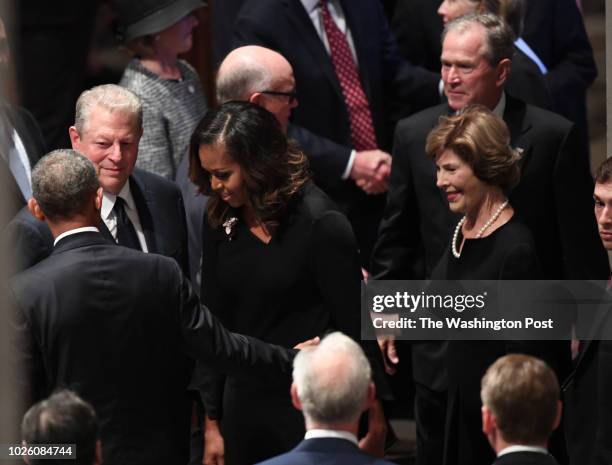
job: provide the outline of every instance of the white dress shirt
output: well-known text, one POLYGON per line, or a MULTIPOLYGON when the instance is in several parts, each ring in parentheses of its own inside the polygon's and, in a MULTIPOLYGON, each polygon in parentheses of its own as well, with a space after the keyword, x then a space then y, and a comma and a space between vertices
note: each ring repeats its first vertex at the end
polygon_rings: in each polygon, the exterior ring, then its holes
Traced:
POLYGON ((66 231, 63 233, 57 236, 54 241, 54 247, 56 246, 59 241, 65 237, 75 234, 85 232, 99 232, 98 228, 92 226, 89 226, 85 227, 77 228, 70 230, 66 231))
POLYGON ((324 429, 311 429, 306 432, 304 439, 329 438, 343 439, 349 441, 358 446, 358 441, 355 435, 349 432, 345 431, 334 430, 324 429))
POLYGON ((25 200, 32 198, 31 181, 31 168, 29 159, 23 142, 16 130, 13 128, 12 135, 13 144, 9 150, 7 163, 11 172, 25 200))
MULTIPOLYGON (((129 183, 127 181, 119 193, 119 197, 123 199, 127 216, 132 223, 136 232, 142 251, 146 253, 148 250, 144 233, 130 188, 129 183)), ((104 191, 103 196, 101 212, 101 217, 114 239, 117 240, 117 223, 115 214, 113 209, 117 196, 108 192, 104 191)))
POLYGON ((543 454, 548 455, 548 451, 542 447, 533 446, 517 445, 513 445, 508 447, 501 450, 497 455, 497 457, 511 453, 520 452, 534 452, 543 454))

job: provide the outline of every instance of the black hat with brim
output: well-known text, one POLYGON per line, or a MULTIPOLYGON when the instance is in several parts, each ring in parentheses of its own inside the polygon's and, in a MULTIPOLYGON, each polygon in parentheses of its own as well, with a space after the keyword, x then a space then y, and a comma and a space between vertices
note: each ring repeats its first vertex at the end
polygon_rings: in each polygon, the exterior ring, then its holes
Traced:
POLYGON ((195 10, 206 5, 202 0, 123 0, 117 2, 119 11, 120 23, 120 34, 122 42, 127 42, 136 38, 157 33, 171 26, 195 10))

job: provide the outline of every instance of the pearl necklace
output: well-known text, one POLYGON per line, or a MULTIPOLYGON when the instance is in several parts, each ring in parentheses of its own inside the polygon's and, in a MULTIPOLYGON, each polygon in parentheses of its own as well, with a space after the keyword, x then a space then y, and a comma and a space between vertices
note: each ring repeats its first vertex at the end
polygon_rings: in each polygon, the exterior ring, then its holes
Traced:
MULTIPOLYGON (((499 217, 504 209, 508 204, 508 199, 506 199, 495 212, 491 217, 480 229, 475 237, 478 239, 482 237, 484 233, 499 217)), ((457 244, 457 240, 461 229, 466 220, 466 216, 464 216, 459 222, 456 227, 453 236, 452 240, 451 249, 452 253, 455 258, 459 258, 461 253, 458 251, 457 244)))

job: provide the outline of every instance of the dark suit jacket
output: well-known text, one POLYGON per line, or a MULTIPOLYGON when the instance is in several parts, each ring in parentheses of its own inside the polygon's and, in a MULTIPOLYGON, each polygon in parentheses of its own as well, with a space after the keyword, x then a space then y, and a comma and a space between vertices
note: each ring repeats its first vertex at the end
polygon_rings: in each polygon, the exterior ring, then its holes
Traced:
POLYGON ((589 148, 586 101, 586 90, 597 77, 597 69, 581 13, 578 9, 575 0, 542 0, 525 2, 525 19, 523 37, 547 67, 548 71, 545 78, 554 102, 554 111, 566 117, 576 125, 580 140, 585 150, 589 148))
POLYGON ((344 439, 336 438, 319 438, 304 440, 292 450, 286 453, 260 463, 259 465, 351 465, 393 465, 393 463, 377 458, 371 456, 359 450, 359 448, 349 441, 344 439))
POLYGON ((493 465, 558 465, 558 463, 552 455, 548 455, 536 452, 513 452, 497 458, 493 463, 493 465))
MULTIPOLYGON (((259 44, 280 52, 292 65, 299 97, 299 106, 293 110, 292 122, 308 131, 298 134, 290 133, 300 144, 311 159, 323 150, 332 161, 321 164, 319 159, 313 162, 315 180, 339 205, 349 218, 355 230, 360 248, 369 256, 382 206, 382 196, 366 196, 350 179, 341 183, 340 178, 347 165, 351 151, 350 126, 348 112, 332 62, 305 9, 299 0, 247 0, 234 23, 235 45, 259 44)), ((361 82, 369 102, 378 144, 381 149, 389 151, 392 132, 398 118, 439 102, 438 84, 439 76, 409 64, 399 55, 395 41, 391 34, 380 2, 368 0, 340 0, 354 41, 361 82)))
MULTIPOLYGON (((533 234, 546 279, 600 279, 609 275, 608 263, 592 217, 592 197, 593 185, 587 157, 579 151, 572 124, 563 118, 552 113, 523 103, 508 96, 504 117, 510 131, 512 146, 523 148, 520 183, 509 194, 510 202, 533 234)), ((371 268, 374 279, 425 279, 429 276, 451 240, 453 230, 460 218, 449 210, 446 200, 436 185, 436 171, 434 162, 425 155, 425 137, 436 125, 440 116, 450 113, 450 108, 444 103, 399 122, 396 132, 389 195, 371 268)), ((433 359, 429 349, 413 355, 425 358, 420 362, 415 359, 414 374, 416 380, 438 390, 444 386, 444 370, 435 369, 443 364, 444 354, 439 352, 433 359)))
MULTIPOLYGON (((149 252, 173 257, 187 275, 189 272, 189 265, 185 211, 180 191, 174 183, 154 174, 136 168, 129 179, 131 191, 136 205, 145 236, 149 252)), ((24 208, 5 229, 3 240, 7 256, 14 260, 12 268, 15 272, 25 270, 50 254, 53 248, 53 238, 46 224, 36 219, 24 208)), ((109 231, 101 220, 100 230, 109 241, 115 243, 109 231)))
MULTIPOLYGON (((612 396, 612 342, 606 339, 612 330, 612 319, 610 315, 610 298, 608 292, 605 298, 600 300, 603 302, 590 326, 588 339, 581 341, 580 351, 572 375, 563 383, 565 426, 570 464, 602 465, 612 463, 612 396)), ((595 301, 598 290, 594 289, 593 296, 595 301)))
POLYGON ((74 390, 93 405, 100 419, 104 462, 116 464, 186 464, 188 459, 191 402, 186 390, 192 364, 184 352, 220 370, 249 374, 288 374, 293 352, 228 332, 198 300, 175 260, 155 254, 143 254, 130 249, 109 244, 99 233, 85 232, 62 238, 48 258, 13 278, 9 283, 9 298, 15 306, 18 361, 26 373, 22 390, 31 393, 31 402, 51 394, 54 388, 65 386, 74 390))
MULTIPOLYGON (((46 145, 39 127, 33 116, 26 109, 3 102, 0 105, 0 111, 5 112, 8 122, 17 132, 22 141, 28 157, 31 169, 37 162, 46 152, 46 145)), ((24 198, 7 164, 0 158, 0 183, 5 187, 3 192, 7 197, 4 203, 7 207, 6 215, 6 219, 9 220, 15 216, 22 207, 26 205, 28 199, 24 198)), ((3 228, 7 223, 2 223, 3 228)))

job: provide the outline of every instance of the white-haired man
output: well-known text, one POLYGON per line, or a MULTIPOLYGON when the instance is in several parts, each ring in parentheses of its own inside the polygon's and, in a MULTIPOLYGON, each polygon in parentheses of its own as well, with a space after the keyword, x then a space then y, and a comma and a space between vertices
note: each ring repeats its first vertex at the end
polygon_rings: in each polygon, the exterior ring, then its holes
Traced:
POLYGON ((261 465, 292 465, 314 463, 321 464, 358 465, 362 464, 379 465, 391 465, 391 463, 368 455, 360 450, 357 438, 359 419, 361 415, 375 400, 375 387, 371 379, 371 370, 370 365, 360 346, 352 339, 342 333, 336 332, 325 337, 318 346, 306 348, 299 353, 294 360, 293 381, 291 388, 292 404, 303 413, 307 432, 303 441, 291 451, 266 461, 261 465))

